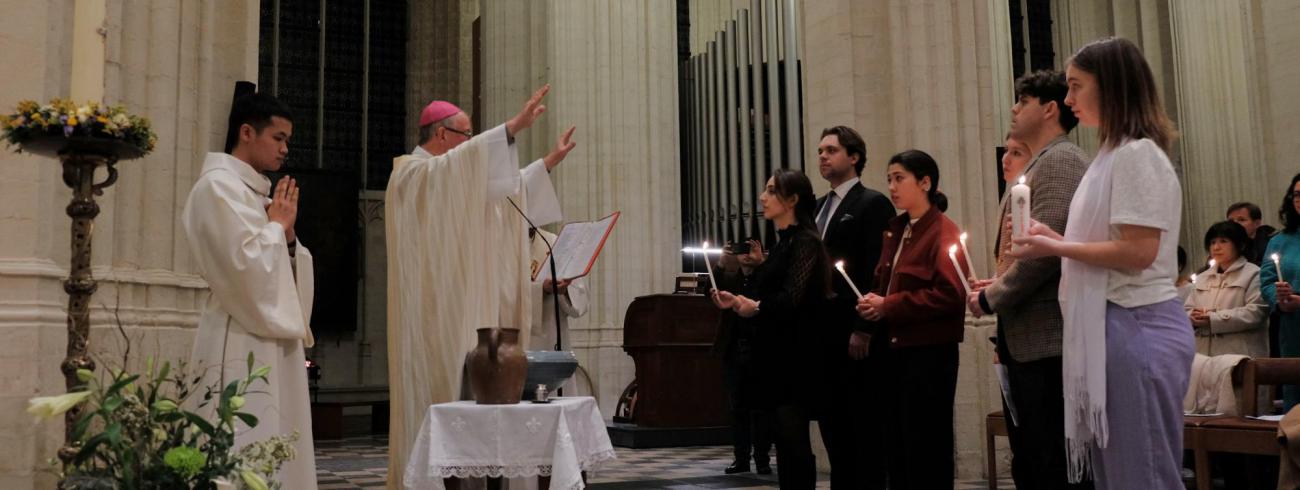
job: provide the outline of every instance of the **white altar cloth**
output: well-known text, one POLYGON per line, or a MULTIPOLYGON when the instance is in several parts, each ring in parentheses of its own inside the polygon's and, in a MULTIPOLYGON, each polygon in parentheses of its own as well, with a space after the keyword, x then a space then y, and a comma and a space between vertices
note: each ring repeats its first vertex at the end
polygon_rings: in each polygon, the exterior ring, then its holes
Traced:
POLYGON ((404 486, 408 489, 444 489, 443 478, 522 477, 551 476, 549 489, 583 489, 582 473, 616 457, 606 427, 594 397, 560 397, 545 405, 526 402, 513 405, 479 405, 470 400, 432 405, 428 409, 403 475, 404 486))

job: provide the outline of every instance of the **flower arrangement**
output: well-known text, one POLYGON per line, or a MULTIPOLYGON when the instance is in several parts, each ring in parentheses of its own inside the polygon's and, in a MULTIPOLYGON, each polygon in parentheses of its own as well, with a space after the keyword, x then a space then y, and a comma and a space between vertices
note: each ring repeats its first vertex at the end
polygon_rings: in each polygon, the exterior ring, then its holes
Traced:
POLYGON ((198 410, 215 414, 215 421, 182 408, 203 378, 186 376, 183 365, 173 373, 168 362, 156 367, 150 358, 143 376, 116 370, 102 382, 92 371, 80 370, 76 373, 86 389, 55 396, 34 398, 29 401, 28 412, 42 418, 58 415, 82 403, 87 403, 86 410, 72 429, 75 453, 63 469, 59 489, 208 489, 241 487, 252 490, 267 490, 281 488, 273 478, 283 463, 296 457, 293 444, 300 436, 296 433, 278 436, 234 449, 236 420, 252 428, 259 423, 254 415, 239 411, 254 384, 267 382, 270 366, 255 368, 251 352, 247 360, 248 376, 230 382, 224 388, 206 387, 198 410))
POLYGON ((128 114, 122 105, 107 106, 94 102, 79 106, 69 100, 56 98, 47 104, 42 104, 29 100, 20 101, 14 114, 0 115, 0 127, 3 131, 3 139, 11 146, 23 150, 31 151, 28 145, 60 138, 64 140, 76 138, 119 142, 131 151, 130 157, 142 156, 154 150, 156 139, 147 118, 128 114))

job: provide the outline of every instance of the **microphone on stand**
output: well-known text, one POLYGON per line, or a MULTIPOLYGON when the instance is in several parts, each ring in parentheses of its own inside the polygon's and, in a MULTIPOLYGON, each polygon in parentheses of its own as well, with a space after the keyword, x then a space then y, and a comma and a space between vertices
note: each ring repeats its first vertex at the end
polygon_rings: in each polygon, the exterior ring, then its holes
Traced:
POLYGON ((541 239, 548 249, 548 258, 553 288, 552 294, 554 303, 554 314, 556 337, 556 342, 554 346, 554 351, 562 351, 562 343, 560 317, 561 312, 557 285, 558 279, 553 249, 551 243, 543 236, 537 233, 538 227, 532 223, 528 217, 511 198, 507 197, 508 201, 512 206, 528 224, 530 228, 530 232, 535 233, 541 239))

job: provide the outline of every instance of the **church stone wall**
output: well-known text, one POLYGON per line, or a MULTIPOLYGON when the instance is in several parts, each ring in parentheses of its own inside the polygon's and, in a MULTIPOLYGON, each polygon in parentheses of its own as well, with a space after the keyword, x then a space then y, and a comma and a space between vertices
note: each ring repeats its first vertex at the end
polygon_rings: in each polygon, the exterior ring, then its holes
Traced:
MULTIPOLYGON (((115 326, 120 321, 131 344, 130 367, 139 368, 148 356, 176 361, 188 357, 199 312, 207 296, 205 283, 195 274, 178 216, 207 151, 220 150, 225 136, 225 122, 235 79, 256 80, 258 2, 250 0, 231 1, 109 0, 105 19, 104 102, 125 104, 132 112, 149 117, 158 135, 158 148, 147 158, 119 163, 119 180, 98 199, 102 211, 95 223, 93 271, 100 284, 91 305, 91 349, 100 367, 120 367, 125 342, 115 326)), ((62 419, 38 423, 24 413, 27 398, 62 393, 65 380, 57 367, 64 357, 66 341, 65 313, 67 298, 60 285, 68 270, 70 220, 64 212, 72 193, 62 182, 56 160, 0 150, 0 340, 0 433, 5 434, 0 450, 0 489, 53 488, 55 479, 46 462, 62 443, 62 419)), ((0 0, 0 65, 6 68, 0 83, 0 109, 7 113, 22 99, 42 101, 69 95, 72 54, 73 1, 0 0)))

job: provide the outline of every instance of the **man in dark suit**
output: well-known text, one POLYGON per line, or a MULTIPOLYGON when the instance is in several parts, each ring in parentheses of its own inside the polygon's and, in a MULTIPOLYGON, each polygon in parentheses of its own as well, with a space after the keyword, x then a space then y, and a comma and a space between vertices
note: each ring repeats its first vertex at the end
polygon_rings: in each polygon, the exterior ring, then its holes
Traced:
MULTIPOLYGON (((885 488, 885 458, 879 445, 883 438, 883 420, 877 414, 870 396, 879 368, 868 353, 872 341, 868 333, 854 331, 854 326, 860 324, 855 310, 857 298, 852 289, 839 273, 833 275, 834 298, 830 314, 831 320, 822 334, 825 353, 825 386, 823 392, 828 395, 819 418, 819 426, 830 457, 832 488, 839 489, 885 488)), ((873 273, 880 256, 882 234, 896 213, 890 200, 884 195, 861 184, 859 177, 867 161, 865 142, 855 130, 844 125, 824 129, 818 149, 820 175, 830 183, 831 191, 818 200, 816 223, 832 263, 843 261, 845 270, 860 291, 870 291, 873 286, 873 273)))
MULTIPOLYGON (((1004 196, 999 228, 995 279, 976 282, 976 290, 967 297, 968 308, 976 317, 992 313, 998 314, 997 358, 1006 372, 1010 387, 1004 414, 1015 410, 1016 420, 1008 425, 1012 454, 1012 473, 1017 488, 1043 489, 1092 488, 1092 482, 1067 483, 1062 372, 1063 320, 1057 296, 1060 279, 1060 259, 1052 256, 1018 261, 1007 253, 1011 247, 1010 204, 1004 196)), ((1010 133, 1007 140, 1008 151, 1003 161, 1004 179, 1010 184, 1023 175, 1031 191, 1029 217, 1060 233, 1064 233, 1074 193, 1090 162, 1085 152, 1065 137, 1079 122, 1064 101, 1067 90, 1064 73, 1044 70, 1024 75, 1016 81, 1010 133)))

